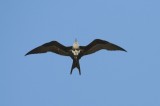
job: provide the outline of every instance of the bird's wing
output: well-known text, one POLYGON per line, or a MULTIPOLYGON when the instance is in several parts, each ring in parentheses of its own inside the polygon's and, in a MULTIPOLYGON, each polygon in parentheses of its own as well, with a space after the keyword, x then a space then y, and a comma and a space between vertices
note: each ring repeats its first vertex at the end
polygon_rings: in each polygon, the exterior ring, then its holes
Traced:
POLYGON ((104 40, 96 39, 94 40, 89 44, 86 46, 80 46, 80 47, 82 50, 82 54, 85 55, 91 54, 96 52, 102 49, 111 50, 119 50, 127 52, 126 50, 116 45, 104 40))
POLYGON ((50 41, 52 42, 46 43, 28 52, 26 55, 33 54, 44 53, 49 52, 53 52, 60 55, 69 56, 69 51, 71 48, 72 47, 67 47, 63 45, 56 41, 50 41))

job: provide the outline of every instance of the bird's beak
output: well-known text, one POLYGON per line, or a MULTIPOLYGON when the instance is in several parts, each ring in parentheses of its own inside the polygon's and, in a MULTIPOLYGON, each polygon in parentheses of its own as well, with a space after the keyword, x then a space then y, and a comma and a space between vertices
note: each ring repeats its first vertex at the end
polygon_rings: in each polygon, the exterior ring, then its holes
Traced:
POLYGON ((75 39, 75 42, 73 44, 73 48, 78 49, 79 47, 79 45, 77 39, 75 39))

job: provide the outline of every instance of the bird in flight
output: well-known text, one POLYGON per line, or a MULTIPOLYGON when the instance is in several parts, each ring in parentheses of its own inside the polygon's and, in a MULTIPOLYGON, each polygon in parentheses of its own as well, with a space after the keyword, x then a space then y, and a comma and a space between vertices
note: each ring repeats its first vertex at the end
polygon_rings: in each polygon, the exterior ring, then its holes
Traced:
POLYGON ((27 55, 34 54, 42 53, 51 52, 61 55, 66 56, 70 56, 73 60, 73 61, 70 73, 71 75, 74 68, 78 68, 79 74, 80 75, 81 75, 81 71, 79 61, 81 58, 83 56, 91 54, 103 49, 109 50, 112 51, 118 50, 127 52, 126 50, 121 47, 109 42, 104 40, 98 39, 93 40, 91 43, 85 46, 79 46, 78 42, 75 38, 74 44, 73 42, 73 46, 65 46, 56 41, 52 41, 44 44, 28 52, 25 56, 27 55))

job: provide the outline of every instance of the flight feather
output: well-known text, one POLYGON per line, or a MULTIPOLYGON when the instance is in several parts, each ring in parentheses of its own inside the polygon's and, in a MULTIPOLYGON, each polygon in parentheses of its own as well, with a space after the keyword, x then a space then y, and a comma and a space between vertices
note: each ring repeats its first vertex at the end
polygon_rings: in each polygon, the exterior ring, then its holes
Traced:
POLYGON ((86 46, 81 46, 80 48, 82 49, 83 53, 83 55, 86 55, 94 53, 102 49, 110 50, 114 51, 112 50, 119 50, 127 52, 126 50, 121 47, 107 41, 99 39, 96 39, 94 40, 89 44, 86 46))
POLYGON ((69 52, 68 52, 72 47, 71 46, 67 47, 63 45, 56 41, 50 41, 52 42, 46 43, 28 52, 26 55, 33 54, 44 53, 49 52, 53 52, 60 55, 69 56, 69 52))

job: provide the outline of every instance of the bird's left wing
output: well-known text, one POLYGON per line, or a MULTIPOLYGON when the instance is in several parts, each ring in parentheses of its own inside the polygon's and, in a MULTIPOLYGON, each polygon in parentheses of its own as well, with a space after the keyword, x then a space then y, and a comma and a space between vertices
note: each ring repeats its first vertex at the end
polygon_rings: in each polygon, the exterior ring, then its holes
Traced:
POLYGON ((53 52, 60 55, 69 56, 69 52, 71 48, 72 47, 67 47, 63 45, 56 41, 52 41, 48 43, 46 43, 28 52, 25 56, 31 54, 44 53, 49 52, 53 52))
POLYGON ((81 46, 79 47, 83 50, 80 51, 82 51, 82 55, 86 55, 94 53, 102 49, 111 50, 119 50, 127 52, 126 51, 126 50, 114 44, 104 40, 98 39, 93 40, 90 44, 89 44, 86 46, 81 46))

